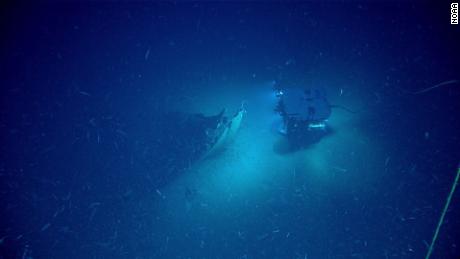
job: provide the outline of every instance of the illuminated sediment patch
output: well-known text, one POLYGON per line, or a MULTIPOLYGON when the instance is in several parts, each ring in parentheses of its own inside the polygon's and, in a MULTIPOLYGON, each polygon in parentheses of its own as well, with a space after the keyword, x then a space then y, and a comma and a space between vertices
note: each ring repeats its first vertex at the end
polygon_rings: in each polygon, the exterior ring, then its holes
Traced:
POLYGON ((214 112, 224 107, 236 109, 244 99, 247 103, 247 112, 235 139, 220 153, 197 163, 164 191, 165 196, 176 197, 170 201, 162 201, 169 203, 167 210, 177 212, 174 214, 189 213, 198 217, 206 213, 218 216, 218 212, 236 213, 250 204, 259 204, 271 199, 279 189, 297 191, 293 186, 309 192, 308 195, 315 195, 315 192, 334 192, 335 187, 340 189, 351 182, 356 185, 364 184, 377 173, 365 169, 379 157, 375 149, 376 144, 367 133, 356 127, 357 121, 363 118, 358 114, 351 114, 341 110, 334 110, 328 122, 334 132, 317 143, 298 151, 282 153, 276 152, 276 143, 286 144, 282 136, 273 131, 272 124, 278 117, 273 111, 274 99, 271 91, 264 88, 259 90, 252 88, 246 91, 243 87, 233 91, 224 92, 216 90, 216 92, 209 91, 199 98, 203 100, 194 104, 195 110, 214 112), (193 197, 188 197, 185 193, 188 188, 194 190, 193 197), (301 185, 317 186, 318 188, 305 189, 301 185))

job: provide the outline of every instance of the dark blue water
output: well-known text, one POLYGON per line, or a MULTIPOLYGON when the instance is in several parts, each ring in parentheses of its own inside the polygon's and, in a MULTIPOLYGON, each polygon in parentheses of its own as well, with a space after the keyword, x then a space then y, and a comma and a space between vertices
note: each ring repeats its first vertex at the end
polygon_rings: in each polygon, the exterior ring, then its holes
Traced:
MULTIPOLYGON (((1 7, 0 212, 0 258, 370 258, 424 258, 455 175, 460 157, 460 84, 453 82, 418 95, 413 92, 450 80, 460 80, 458 47, 460 27, 450 24, 450 3, 380 2, 376 3, 302 2, 278 3, 247 2, 69 3, 28 4, 10 3, 1 7), (353 110, 333 109, 329 122, 334 131, 317 143, 299 150, 284 152, 285 138, 271 131, 274 117, 270 92, 274 81, 285 87, 318 87, 326 90, 330 102, 353 110), (202 130, 182 119, 192 113, 215 115, 225 107, 230 117, 244 101, 247 112, 237 136, 222 152, 203 158, 202 130)), ((460 190, 456 190, 431 258, 460 258, 460 190)))

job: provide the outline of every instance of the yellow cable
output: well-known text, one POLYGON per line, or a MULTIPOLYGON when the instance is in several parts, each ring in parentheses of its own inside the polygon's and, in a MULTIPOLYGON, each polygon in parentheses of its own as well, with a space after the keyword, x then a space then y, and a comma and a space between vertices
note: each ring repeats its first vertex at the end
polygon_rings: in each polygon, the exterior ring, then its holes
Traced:
POLYGON ((451 201, 451 199, 454 193, 460 177, 460 163, 457 169, 457 174, 454 181, 450 192, 446 202, 439 221, 434 235, 433 237, 427 253, 425 259, 429 259, 432 253, 434 246, 435 243, 439 233, 440 228, 443 223, 446 214, 451 201))

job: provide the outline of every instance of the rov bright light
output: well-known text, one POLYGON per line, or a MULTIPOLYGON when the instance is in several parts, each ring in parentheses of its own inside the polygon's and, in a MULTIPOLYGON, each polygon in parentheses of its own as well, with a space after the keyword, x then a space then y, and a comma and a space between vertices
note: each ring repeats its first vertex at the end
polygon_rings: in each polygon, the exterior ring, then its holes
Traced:
POLYGON ((308 128, 311 129, 324 129, 326 128, 326 124, 323 122, 320 122, 316 123, 309 123, 308 128))

